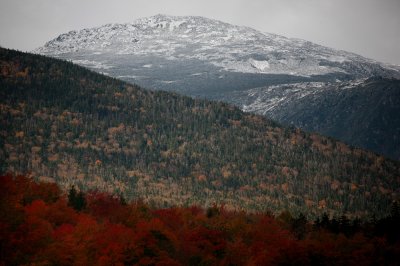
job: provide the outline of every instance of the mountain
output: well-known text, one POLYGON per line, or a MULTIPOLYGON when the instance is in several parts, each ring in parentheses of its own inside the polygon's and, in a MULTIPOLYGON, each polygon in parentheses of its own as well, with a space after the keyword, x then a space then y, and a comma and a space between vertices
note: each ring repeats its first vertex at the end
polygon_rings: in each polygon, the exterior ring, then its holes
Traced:
POLYGON ((262 116, 243 112, 236 107, 223 103, 191 98, 166 92, 144 90, 138 87, 88 70, 68 62, 0 48, 0 141, 0 172, 24 173, 43 181, 56 182, 66 190, 73 186, 86 190, 97 189, 123 195, 129 199, 140 198, 156 206, 187 205, 197 204, 208 207, 214 203, 225 203, 227 208, 280 212, 286 209, 294 213, 303 212, 313 216, 326 212, 338 215, 344 213, 353 216, 381 215, 386 214, 392 201, 398 199, 400 190, 399 181, 400 164, 364 150, 354 148, 333 139, 282 126, 262 116))
POLYGON ((271 80, 283 78, 287 75, 295 77, 294 80, 342 80, 366 77, 374 75, 399 75, 397 69, 386 67, 375 61, 351 53, 335 50, 298 39, 290 39, 275 34, 263 33, 250 28, 231 25, 226 23, 201 17, 180 17, 161 15, 139 19, 132 23, 122 24, 109 24, 99 27, 66 33, 47 43, 43 47, 39 48, 34 52, 70 59, 77 63, 129 80, 140 81, 148 79, 155 79, 150 87, 161 88, 168 87, 161 85, 175 83, 169 87, 179 91, 186 89, 184 84, 193 86, 185 90, 199 93, 210 88, 205 84, 192 84, 190 74, 197 80, 207 78, 206 76, 220 74, 210 79, 226 79, 225 74, 240 73, 251 80, 254 74, 261 74, 261 79, 271 80), (176 64, 185 65, 190 69, 180 69, 174 79, 162 79, 162 76, 169 77, 166 72, 176 70, 176 64), (146 73, 165 73, 155 74, 146 77, 146 73))
MULTIPOLYGON (((359 85, 369 78, 379 76, 387 79, 400 78, 400 67, 380 63, 349 52, 335 50, 303 40, 286 38, 275 34, 263 33, 247 27, 236 26, 203 17, 181 17, 158 15, 124 24, 110 24, 95 28, 72 31, 61 35, 34 51, 37 53, 67 59, 101 73, 143 86, 147 88, 179 92, 191 96, 219 100, 234 104, 246 111, 250 111, 269 116, 283 124, 292 125, 331 136, 347 142, 349 144, 369 149, 394 159, 400 160, 399 129, 400 125, 394 113, 389 116, 377 113, 372 116, 366 116, 364 110, 377 110, 369 91, 358 90, 357 97, 366 98, 362 101, 366 106, 352 110, 356 102, 351 101, 352 97, 347 99, 345 109, 357 114, 345 118, 346 124, 336 119, 330 119, 329 116, 343 117, 333 112, 338 110, 330 106, 344 106, 339 101, 342 88, 372 86, 371 83, 359 85), (319 112, 328 114, 329 123, 321 118, 309 119, 310 115, 319 112), (308 98, 313 98, 312 110, 303 104, 308 98), (326 94, 331 95, 330 100, 331 105, 326 105, 323 100, 326 94), (363 138, 354 138, 359 132, 363 132, 363 138), (366 124, 374 124, 373 131, 366 124), (385 125, 392 125, 394 129, 388 129, 385 125), (385 123, 375 123, 379 120, 385 120, 385 123), (299 113, 293 118, 294 110, 299 113), (306 110, 299 107, 304 106, 306 110)), ((378 84, 374 96, 381 98, 386 96, 378 84)), ((399 90, 398 82, 394 82, 391 86, 399 90)), ((381 105, 380 110, 384 113, 390 112, 381 105)), ((391 100, 396 104, 400 101, 397 97, 391 100)))

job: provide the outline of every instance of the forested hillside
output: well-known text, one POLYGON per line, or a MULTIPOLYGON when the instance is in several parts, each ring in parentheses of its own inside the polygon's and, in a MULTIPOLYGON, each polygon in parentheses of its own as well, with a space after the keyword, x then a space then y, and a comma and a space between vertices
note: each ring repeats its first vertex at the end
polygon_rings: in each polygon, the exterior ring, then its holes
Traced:
POLYGON ((90 71, 67 62, 5 49, 0 49, 0 152, 1 172, 25 173, 45 182, 57 182, 64 189, 69 189, 72 185, 81 190, 96 189, 122 195, 129 200, 140 198, 154 206, 193 205, 207 206, 224 203, 227 209, 268 210, 279 212, 286 209, 295 214, 301 212, 314 216, 323 212, 359 216, 375 214, 379 216, 388 212, 391 202, 399 197, 399 163, 359 149, 355 149, 335 140, 315 134, 308 134, 296 129, 283 127, 261 116, 245 113, 234 107, 222 103, 190 98, 164 92, 152 92, 90 71))

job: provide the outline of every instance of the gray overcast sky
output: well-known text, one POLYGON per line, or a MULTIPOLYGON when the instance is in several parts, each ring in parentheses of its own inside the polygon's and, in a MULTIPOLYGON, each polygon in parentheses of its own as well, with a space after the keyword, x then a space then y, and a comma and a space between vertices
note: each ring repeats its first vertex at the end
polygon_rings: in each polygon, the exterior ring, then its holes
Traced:
POLYGON ((28 51, 40 46, 64 32, 116 22, 130 22, 137 18, 155 15, 159 13, 173 15, 198 15, 216 19, 234 24, 249 26, 262 31, 280 34, 289 37, 296 37, 334 48, 354 52, 379 61, 400 65, 400 0, 193 0, 38 0, 0 0, 0 46, 28 51))

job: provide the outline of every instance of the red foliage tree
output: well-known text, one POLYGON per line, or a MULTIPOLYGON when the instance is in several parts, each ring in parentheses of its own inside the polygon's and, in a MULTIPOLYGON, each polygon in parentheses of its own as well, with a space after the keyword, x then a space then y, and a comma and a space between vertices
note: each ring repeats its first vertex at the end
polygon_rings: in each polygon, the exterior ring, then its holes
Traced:
POLYGON ((277 219, 270 215, 230 212, 219 206, 214 206, 205 211, 199 207, 162 209, 155 210, 140 201, 127 204, 122 203, 118 198, 99 192, 87 194, 87 208, 78 212, 68 205, 65 197, 53 184, 37 183, 26 177, 0 176, 0 265, 173 265, 306 265, 310 264, 321 265, 395 265, 399 258, 400 250, 399 243, 387 241, 386 237, 371 237, 360 232, 353 235, 329 232, 326 228, 313 229, 309 223, 300 238, 292 233, 289 216, 281 216, 277 219))

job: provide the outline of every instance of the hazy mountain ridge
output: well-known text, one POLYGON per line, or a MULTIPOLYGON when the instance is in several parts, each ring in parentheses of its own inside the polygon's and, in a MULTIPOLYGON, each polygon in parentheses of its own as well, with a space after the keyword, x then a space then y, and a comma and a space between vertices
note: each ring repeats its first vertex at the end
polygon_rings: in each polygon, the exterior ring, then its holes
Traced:
POLYGON ((277 212, 287 209, 295 213, 302 211, 314 216, 323 212, 364 216, 374 213, 378 215, 387 213, 390 203, 399 197, 399 163, 385 159, 370 152, 352 148, 338 141, 315 134, 308 134, 296 129, 282 127, 264 117, 245 113, 230 105, 185 97, 163 92, 147 91, 120 81, 100 75, 69 63, 40 56, 1 49, 0 58, 1 134, 0 159, 2 172, 27 173, 41 180, 58 183, 67 190, 73 184, 84 189, 98 189, 124 195, 129 198, 142 198, 147 202, 161 206, 180 204, 208 206, 213 203, 225 203, 227 208, 254 210, 270 210, 277 212))

